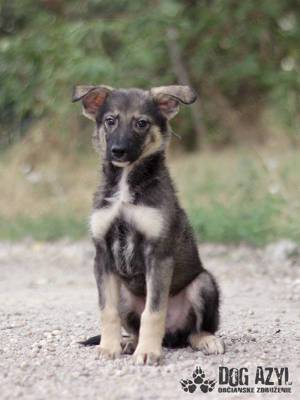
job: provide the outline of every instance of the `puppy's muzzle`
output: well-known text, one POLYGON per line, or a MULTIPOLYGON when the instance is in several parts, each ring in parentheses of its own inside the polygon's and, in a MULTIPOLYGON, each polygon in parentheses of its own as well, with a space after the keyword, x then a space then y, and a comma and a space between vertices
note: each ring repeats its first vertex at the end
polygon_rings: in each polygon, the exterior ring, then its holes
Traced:
POLYGON ((114 145, 113 147, 112 145, 111 152, 112 159, 113 161, 122 162, 127 161, 128 152, 127 151, 126 147, 121 145, 114 145))

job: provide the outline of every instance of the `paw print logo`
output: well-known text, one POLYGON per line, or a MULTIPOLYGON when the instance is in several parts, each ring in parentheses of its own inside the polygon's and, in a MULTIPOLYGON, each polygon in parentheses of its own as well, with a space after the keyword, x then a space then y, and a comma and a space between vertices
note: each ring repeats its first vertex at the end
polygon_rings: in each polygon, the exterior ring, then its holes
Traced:
POLYGON ((194 371, 192 377, 193 375, 193 378, 194 382, 198 385, 203 383, 205 378, 205 374, 201 367, 197 366, 194 371))
POLYGON ((214 389, 216 382, 215 380, 205 380, 200 386, 200 390, 204 393, 212 392, 214 389))
POLYGON ((197 387, 204 393, 212 392, 214 389, 216 384, 216 380, 212 379, 212 380, 206 378, 205 374, 201 367, 197 366, 193 372, 192 377, 191 379, 182 379, 180 382, 181 386, 184 391, 189 393, 193 393, 196 391, 197 387))
POLYGON ((183 390, 186 392, 193 393, 197 388, 197 387, 193 381, 189 379, 182 379, 180 382, 183 390))

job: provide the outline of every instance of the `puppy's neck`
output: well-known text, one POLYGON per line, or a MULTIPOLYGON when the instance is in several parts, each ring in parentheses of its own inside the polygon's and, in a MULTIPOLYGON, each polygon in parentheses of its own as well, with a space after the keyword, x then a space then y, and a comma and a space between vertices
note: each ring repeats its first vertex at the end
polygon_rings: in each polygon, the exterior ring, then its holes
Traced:
POLYGON ((135 162, 123 168, 115 166, 112 163, 105 160, 103 163, 102 171, 107 185, 113 186, 117 185, 125 173, 129 182, 131 186, 138 186, 154 179, 158 178, 162 171, 166 170, 165 161, 165 155, 164 151, 159 151, 135 162))

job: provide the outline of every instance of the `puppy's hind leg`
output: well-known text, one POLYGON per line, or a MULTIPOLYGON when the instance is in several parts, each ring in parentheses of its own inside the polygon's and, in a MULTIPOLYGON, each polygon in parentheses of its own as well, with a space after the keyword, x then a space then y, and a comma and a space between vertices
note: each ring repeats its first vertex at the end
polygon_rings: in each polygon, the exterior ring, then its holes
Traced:
POLYGON ((223 341, 214 335, 218 328, 219 322, 219 291, 216 283, 212 275, 208 272, 204 271, 193 281, 187 291, 188 298, 192 305, 196 318, 195 324, 194 328, 189 336, 188 340, 192 348, 196 350, 201 350, 205 355, 214 354, 223 354, 225 351, 225 347, 223 341))

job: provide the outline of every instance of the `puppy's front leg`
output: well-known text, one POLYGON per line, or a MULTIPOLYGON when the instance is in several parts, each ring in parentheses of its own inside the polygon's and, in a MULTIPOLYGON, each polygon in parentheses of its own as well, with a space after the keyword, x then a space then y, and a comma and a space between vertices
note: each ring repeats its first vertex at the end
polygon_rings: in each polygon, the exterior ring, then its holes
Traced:
POLYGON ((97 246, 95 261, 95 275, 97 283, 99 297, 100 313, 101 339, 99 349, 99 357, 104 358, 113 359, 121 354, 121 322, 119 314, 120 288, 119 278, 111 271, 112 261, 109 256, 109 253, 105 247, 106 246, 97 246))
POLYGON ((145 308, 142 314, 139 335, 138 345, 133 356, 137 364, 156 364, 160 361, 162 346, 162 342, 165 332, 165 323, 170 285, 173 272, 173 266, 171 258, 165 258, 159 261, 154 259, 149 261, 147 266, 146 281, 146 288, 147 292, 145 308))

